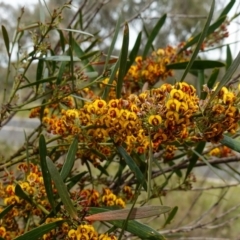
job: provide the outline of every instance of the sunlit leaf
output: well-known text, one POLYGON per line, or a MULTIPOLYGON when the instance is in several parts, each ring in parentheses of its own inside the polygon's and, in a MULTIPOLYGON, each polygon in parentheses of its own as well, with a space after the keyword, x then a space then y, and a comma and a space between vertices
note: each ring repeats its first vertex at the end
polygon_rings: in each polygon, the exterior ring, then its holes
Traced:
MULTIPOLYGON (((88 221, 103 221, 120 220, 124 220, 127 218, 130 220, 136 219, 140 219, 154 216, 158 216, 161 214, 169 212, 171 208, 167 206, 155 206, 149 205, 151 206, 144 206, 136 208, 128 209, 123 209, 110 211, 106 211, 98 213, 85 217, 88 221)), ((94 207, 93 209, 92 207, 90 211, 94 211, 94 207)))
MULTIPOLYGON (((161 240, 165 240, 165 239, 159 232, 148 226, 137 221, 133 220, 129 220, 127 223, 126 229, 125 230, 131 233, 136 236, 137 236, 141 239, 161 240)), ((109 209, 97 208, 89 208, 89 212, 93 214, 96 213, 104 212, 109 211, 109 209)), ((109 222, 117 227, 122 228, 124 221, 118 220, 113 220, 109 222)), ((170 211, 170 208, 169 209, 170 211)))
POLYGON ((95 36, 90 33, 83 31, 74 29, 64 28, 56 28, 59 30, 65 31, 69 31, 78 33, 86 35, 93 37, 95 36))

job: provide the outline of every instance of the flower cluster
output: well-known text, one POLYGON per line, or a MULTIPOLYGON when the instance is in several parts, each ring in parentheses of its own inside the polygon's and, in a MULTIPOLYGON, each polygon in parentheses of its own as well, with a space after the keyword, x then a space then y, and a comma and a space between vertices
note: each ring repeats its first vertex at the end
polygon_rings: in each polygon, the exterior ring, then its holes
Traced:
POLYGON ((211 156, 215 156, 220 158, 225 157, 231 156, 234 155, 234 154, 231 149, 225 146, 222 146, 214 148, 209 152, 210 157, 211 156))
POLYGON ((179 82, 173 85, 167 83, 158 88, 154 88, 143 92, 138 95, 132 94, 125 99, 111 99, 109 102, 101 99, 96 99, 92 102, 86 102, 82 108, 78 109, 71 109, 61 110, 61 117, 51 116, 47 116, 43 118, 43 122, 47 125, 48 132, 59 135, 68 140, 72 136, 78 136, 80 147, 77 154, 82 160, 87 159, 91 161, 94 165, 98 165, 101 161, 106 159, 114 153, 113 144, 119 145, 123 144, 129 153, 133 151, 141 154, 147 151, 151 145, 153 152, 157 152, 164 145, 166 159, 171 159, 174 155, 175 148, 172 144, 175 142, 184 142, 199 141, 218 142, 225 131, 235 133, 238 128, 239 112, 236 101, 236 94, 224 86, 219 93, 210 104, 204 107, 211 95, 210 91, 205 101, 200 101, 197 95, 195 87, 184 82, 179 82))
POLYGON ((110 189, 106 188, 103 188, 102 194, 98 193, 100 192, 94 189, 84 189, 78 192, 75 192, 71 194, 75 197, 72 198, 77 200, 80 196, 80 200, 79 204, 80 204, 84 207, 88 207, 93 206, 91 207, 104 206, 119 206, 117 207, 125 208, 126 203, 125 202, 121 197, 119 197, 113 193, 110 189))
MULTIPOLYGON (((47 199, 46 191, 43 180, 42 174, 38 166, 31 163, 21 163, 17 168, 24 180, 16 182, 13 182, 14 179, 6 184, 0 184, 0 194, 2 201, 3 206, 8 206, 13 205, 12 209, 4 216, 4 220, 1 227, 0 231, 0 235, 6 239, 12 239, 19 235, 23 234, 23 226, 21 227, 18 223, 30 215, 36 220, 27 226, 31 229, 37 226, 40 218, 44 216, 43 208, 47 212, 51 209, 50 205, 47 199), (31 199, 32 203, 19 197, 16 193, 16 187, 21 188, 27 195, 31 199)), ((54 188, 54 192, 56 191, 54 188)))
MULTIPOLYGON (((18 166, 18 170, 23 180, 14 181, 14 179, 6 184, 1 184, 0 188, 1 204, 4 208, 0 208, 1 213, 6 206, 13 206, 9 212, 4 217, 0 229, 0 236, 7 240, 13 239, 23 234, 25 226, 23 223, 25 218, 30 217, 35 220, 28 223, 28 231, 38 226, 42 219, 48 215, 51 210, 51 206, 48 201, 46 191, 43 180, 42 174, 38 166, 31 163, 20 163, 18 166), (25 200, 16 194, 16 187, 20 187, 26 194, 30 201, 25 200)), ((112 206, 124 208, 126 203, 122 198, 117 196, 109 188, 104 188, 101 194, 97 190, 91 189, 84 189, 76 191, 71 191, 71 196, 72 200, 83 207, 83 209, 92 206, 112 206)), ((43 235, 42 239, 47 240, 55 238, 57 236, 65 236, 65 239, 97 239, 105 240, 116 239, 115 235, 98 234, 91 225, 81 225, 74 231, 74 224, 71 224, 64 222, 58 227, 43 235)), ((46 224, 60 220, 66 219, 66 213, 60 211, 57 218, 46 218, 45 223, 46 224)), ((133 196, 130 186, 125 186, 121 195, 127 200, 129 200, 130 195, 133 196)), ((55 195, 56 191, 53 185, 53 192, 55 195)))
POLYGON ((166 48, 161 48, 157 50, 152 52, 152 54, 144 59, 140 56, 136 57, 135 64, 131 66, 126 75, 124 79, 125 87, 127 89, 132 93, 137 91, 133 91, 134 89, 136 90, 136 83, 141 82, 143 83, 147 81, 150 85, 154 85, 159 79, 164 80, 168 77, 173 75, 173 71, 167 67, 168 64, 173 63, 187 61, 188 57, 191 52, 184 50, 182 54, 177 54, 179 49, 183 46, 182 42, 178 47, 167 46, 166 48))
POLYGON ((115 235, 103 234, 98 234, 92 225, 82 224, 78 226, 77 229, 70 229, 68 232, 68 238, 66 239, 73 240, 110 240, 117 240, 117 238, 115 235))
POLYGON ((141 117, 144 123, 144 129, 148 129, 151 139, 154 152, 155 150, 156 152, 161 144, 170 144, 175 141, 181 142, 186 140, 190 140, 190 133, 194 126, 194 120, 193 116, 199 109, 199 100, 196 94, 196 90, 193 86, 183 82, 184 83, 177 83, 173 86, 169 84, 164 84, 159 88, 144 92, 139 95, 141 117))
POLYGON ((230 23, 228 20, 225 20, 222 25, 218 28, 205 39, 202 45, 201 50, 203 50, 208 47, 211 47, 220 42, 229 36, 229 33, 227 28, 230 23))
MULTIPOLYGON (((226 131, 232 134, 235 134, 239 127, 238 122, 240 118, 239 109, 237 98, 239 96, 239 92, 234 91, 225 87, 223 87, 219 92, 217 96, 205 107, 204 115, 197 120, 197 125, 200 133, 196 133, 196 137, 201 137, 206 141, 215 143, 219 142, 222 138, 223 133, 226 131)), ((209 98, 211 95, 209 93, 209 98)))

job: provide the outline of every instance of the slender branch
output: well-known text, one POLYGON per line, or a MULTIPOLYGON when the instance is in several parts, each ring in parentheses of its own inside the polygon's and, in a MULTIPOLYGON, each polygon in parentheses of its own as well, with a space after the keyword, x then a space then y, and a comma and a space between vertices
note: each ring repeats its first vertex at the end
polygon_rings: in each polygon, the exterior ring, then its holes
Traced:
MULTIPOLYGON (((210 163, 208 164, 214 165, 224 163, 236 162, 240 161, 240 156, 229 156, 231 157, 226 157, 218 158, 211 160, 207 161, 210 163)), ((166 169, 162 171, 157 171, 153 172, 152 177, 155 178, 163 174, 164 173, 170 172, 174 170, 186 169, 188 167, 188 163, 184 163, 183 165, 182 163, 178 165, 175 165, 166 169)), ((196 167, 206 166, 207 165, 203 162, 197 162, 195 166, 196 167)))
MULTIPOLYGON (((213 186, 201 188, 201 187, 192 188, 190 191, 205 191, 217 189, 222 189, 226 188, 235 187, 240 185, 240 183, 233 183, 231 184, 224 185, 218 186, 213 186)), ((187 191, 182 189, 177 188, 173 189, 168 188, 163 190, 167 192, 168 190, 169 192, 172 191, 187 191)))

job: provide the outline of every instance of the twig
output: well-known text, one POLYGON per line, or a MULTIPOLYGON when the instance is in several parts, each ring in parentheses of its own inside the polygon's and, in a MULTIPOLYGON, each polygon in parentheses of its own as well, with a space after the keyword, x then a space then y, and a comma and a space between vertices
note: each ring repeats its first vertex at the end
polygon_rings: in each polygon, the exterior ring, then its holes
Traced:
POLYGON ((238 74, 238 75, 229 81, 226 86, 228 87, 233 84, 239 81, 240 74, 238 74))
MULTIPOLYGON (((209 160, 209 163, 212 165, 223 163, 237 162, 240 161, 240 156, 231 156, 229 157, 217 158, 213 160, 209 160)), ((155 171, 152 176, 154 178, 155 178, 163 174, 164 173, 170 172, 174 170, 186 169, 188 167, 188 163, 183 163, 185 164, 181 164, 170 167, 162 171, 155 171)), ((203 162, 197 162, 195 166, 196 167, 206 166, 207 165, 203 162)))
MULTIPOLYGON (((178 14, 172 14, 170 13, 166 15, 168 16, 166 17, 171 18, 181 18, 196 19, 205 19, 208 17, 204 15, 194 15, 178 14)), ((159 19, 159 17, 141 17, 141 19, 145 19, 149 20, 154 19, 159 19)))
MULTIPOLYGON (((232 183, 234 184, 230 184, 219 186, 214 186, 202 188, 195 187, 197 188, 193 188, 189 191, 204 191, 217 189, 221 189, 233 187, 238 186, 240 185, 240 183, 232 183)), ((164 191, 185 191, 187 190, 179 189, 180 188, 176 188, 174 189, 164 189, 164 191)))

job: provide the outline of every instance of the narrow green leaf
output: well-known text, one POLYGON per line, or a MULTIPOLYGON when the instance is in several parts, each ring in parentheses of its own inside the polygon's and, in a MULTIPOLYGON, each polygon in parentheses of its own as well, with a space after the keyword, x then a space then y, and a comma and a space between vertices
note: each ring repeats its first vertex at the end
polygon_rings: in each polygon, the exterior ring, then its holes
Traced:
MULTIPOLYGON (((147 179, 147 188, 148 200, 150 199, 150 195, 152 188, 151 190, 152 174, 152 170, 153 156, 153 152, 152 145, 150 144, 149 148, 148 157, 149 157, 148 160, 148 164, 147 179)), ((149 141, 150 143, 152 142, 151 138, 151 134, 149 129, 149 141)))
POLYGON ((175 206, 169 214, 169 215, 163 226, 164 229, 166 226, 166 225, 170 224, 173 219, 177 213, 178 209, 178 206, 175 206))
POLYGON ((105 168, 103 166, 99 165, 98 164, 97 168, 101 173, 102 174, 106 174, 104 175, 109 176, 109 174, 105 168))
POLYGON ((219 18, 223 16, 227 15, 232 8, 235 3, 235 0, 231 0, 223 10, 220 15, 219 18))
POLYGON ((83 31, 74 29, 64 28, 56 28, 59 30, 65 31, 74 32, 86 35, 93 37, 95 36, 90 33, 83 31))
POLYGON ((168 14, 164 14, 159 20, 155 26, 154 27, 152 31, 149 36, 148 40, 145 47, 143 51, 143 58, 146 58, 147 55, 151 47, 151 46, 157 35, 159 35, 159 32, 163 25, 164 25, 167 15, 168 14))
POLYGON ((62 50, 62 52, 65 52, 65 45, 66 41, 63 34, 61 30, 58 30, 58 31, 60 38, 60 43, 62 50))
POLYGON ((90 52, 86 52, 85 50, 85 52, 81 57, 81 59, 82 61, 94 56, 94 55, 98 55, 96 54, 100 55, 100 51, 98 50, 97 50, 90 52))
POLYGON ((79 12, 79 18, 78 22, 81 30, 82 28, 83 30, 83 14, 81 9, 79 12))
POLYGON ((38 0, 39 4, 39 14, 40 22, 44 24, 45 22, 45 10, 42 4, 41 0, 38 0))
MULTIPOLYGON (((191 172, 192 170, 195 166, 199 158, 200 157, 196 154, 194 152, 192 156, 189 160, 189 163, 185 177, 185 181, 186 180, 188 176, 191 172)), ((200 155, 204 149, 206 142, 199 142, 196 147, 195 150, 195 152, 199 153, 200 155)))
POLYGON ((68 62, 73 61, 81 61, 81 59, 77 57, 73 56, 72 60, 71 61, 71 56, 61 55, 57 55, 53 56, 49 56, 44 58, 41 58, 47 61, 57 61, 61 62, 68 61, 68 62))
POLYGON ((63 61, 65 62, 62 62, 60 67, 59 70, 56 83, 58 85, 60 85, 62 81, 62 77, 65 71, 65 70, 67 63, 68 62, 63 61))
MULTIPOLYGON (((215 68, 224 67, 225 65, 225 64, 219 61, 209 60, 194 60, 191 67, 192 70, 199 70, 215 68)), ((189 63, 189 61, 187 61, 185 62, 175 63, 169 64, 165 67, 168 69, 186 69, 186 68, 189 63)))
MULTIPOLYGON (((92 221, 102 221, 121 220, 126 220, 127 217, 129 219, 127 220, 140 219, 155 216, 169 212, 171 208, 167 206, 155 206, 149 205, 151 206, 145 206, 129 209, 111 210, 105 211, 99 212, 89 216, 85 217, 87 220, 92 221)), ((103 209, 101 208, 100 207, 100 211, 103 209)), ((92 212, 93 208, 91 208, 92 212)), ((99 208, 97 208, 98 212, 99 208)))
POLYGON ((45 139, 43 135, 41 133, 39 140, 39 148, 40 160, 40 164, 42 172, 43 180, 44 180, 44 184, 48 199, 50 204, 53 210, 55 208, 53 191, 52 187, 52 183, 51 176, 48 169, 46 161, 47 153, 47 151, 45 139))
POLYGON ((118 166, 118 170, 113 179, 114 179, 114 182, 118 182, 121 178, 123 171, 127 165, 125 161, 120 161, 118 166))
POLYGON ((94 48, 99 41, 99 39, 94 39, 96 40, 92 41, 90 45, 85 49, 85 53, 87 53, 93 48, 94 48))
POLYGON ((214 88, 213 87, 218 77, 219 73, 220 70, 217 68, 215 70, 214 68, 208 80, 207 85, 210 90, 214 88))
POLYGON ((142 173, 139 168, 136 164, 132 158, 126 151, 122 146, 117 146, 117 149, 121 156, 123 157, 131 171, 134 173, 140 185, 141 183, 146 192, 147 190, 147 186, 146 181, 143 174, 142 173))
POLYGON ((43 59, 39 59, 37 67, 36 75, 36 79, 37 83, 36 87, 38 90, 38 85, 39 87, 38 82, 38 81, 42 79, 44 67, 44 63, 43 59))
MULTIPOLYGON (((161 240, 165 240, 165 238, 157 231, 153 229, 146 225, 134 220, 129 220, 127 226, 126 225, 126 230, 134 235, 139 237, 141 239, 161 240)), ((90 212, 93 213, 97 213, 102 212, 109 211, 109 209, 98 208, 90 208, 90 212)), ((123 221, 119 220, 114 220, 116 221, 110 221, 110 223, 117 227, 122 228, 123 224, 123 221)))
POLYGON ((40 109, 40 114, 39 119, 40 117, 40 121, 42 124, 42 120, 44 116, 44 110, 46 106, 46 99, 43 99, 41 108, 40 109))
MULTIPOLYGON (((231 78, 234 73, 237 69, 240 63, 240 51, 237 56, 233 62, 224 75, 221 80, 216 89, 212 94, 209 100, 208 104, 212 101, 219 92, 223 86, 225 86, 227 83, 231 78)), ((206 107, 207 109, 207 106, 206 107)))
POLYGON ((47 165, 53 181, 60 197, 66 209, 71 217, 75 219, 78 219, 77 212, 69 196, 69 194, 67 188, 62 179, 56 167, 52 161, 48 156, 46 159, 47 165))
POLYGON ((192 150, 194 153, 195 154, 212 170, 213 174, 214 173, 221 179, 225 182, 224 178, 218 173, 214 167, 210 164, 206 158, 197 152, 193 149, 192 150))
POLYGON ((69 149, 64 163, 60 173, 61 176, 63 181, 65 181, 65 180, 68 176, 71 171, 75 161, 75 157, 78 147, 78 139, 76 138, 75 137, 69 149))
POLYGON ((240 154, 240 141, 232 138, 226 135, 223 135, 223 139, 219 141, 222 143, 222 144, 230 148, 235 151, 239 152, 240 154))
POLYGON ((121 50, 120 61, 118 76, 116 90, 116 96, 117 98, 121 98, 122 85, 123 85, 124 78, 126 74, 127 60, 128 56, 129 38, 129 28, 127 23, 125 23, 124 30, 122 46, 121 50))
POLYGON ((0 214, 0 219, 2 219, 14 206, 15 205, 10 205, 8 206, 1 211, 0 214))
MULTIPOLYGON (((120 61, 118 58, 118 60, 111 69, 112 69, 111 72, 110 78, 109 79, 108 84, 112 84, 116 76, 117 71, 119 68, 120 61)), ((110 89, 110 86, 106 86, 102 95, 102 99, 105 100, 107 99, 110 89)))
POLYGON ((210 24, 213 14, 215 4, 215 0, 213 0, 212 3, 210 11, 206 22, 202 32, 200 36, 197 44, 189 62, 182 76, 180 81, 182 82, 185 78, 187 74, 191 68, 194 61, 197 56, 198 53, 205 38, 207 34, 210 24))
POLYGON ((103 70, 103 74, 104 73, 106 72, 108 67, 108 63, 112 54, 114 48, 118 35, 120 29, 121 17, 119 17, 119 18, 116 25, 114 34, 110 47, 108 48, 108 52, 105 63, 103 70))
POLYGON ((7 52, 8 56, 10 56, 10 46, 9 37, 6 29, 4 25, 2 25, 2 30, 3 38, 7 52))
POLYGON ((227 57, 226 62, 226 71, 231 65, 233 60, 232 57, 231 50, 229 45, 227 45, 226 52, 227 57))
POLYGON ((50 232, 53 229, 60 226, 63 223, 67 221, 65 220, 59 220, 61 221, 56 221, 51 223, 40 225, 42 226, 37 227, 22 235, 14 239, 17 240, 27 240, 25 239, 37 240, 41 237, 46 233, 50 232))
MULTIPOLYGON (((222 17, 218 19, 211 25, 209 27, 207 31, 206 37, 207 36, 208 36, 213 33, 216 29, 220 27, 223 22, 225 21, 226 17, 227 16, 222 16, 222 17)), ((188 48, 192 46, 198 42, 200 37, 202 33, 200 33, 194 37, 189 41, 184 46, 179 52, 180 53, 187 49, 188 48)))
POLYGON ((39 85, 44 83, 48 83, 49 81, 49 83, 54 80, 56 80, 56 79, 55 75, 54 77, 50 77, 46 79, 42 79, 37 82, 33 82, 22 86, 17 89, 21 89, 31 87, 36 85, 39 84, 39 85))
POLYGON ((69 190, 81 180, 83 176, 87 174, 87 171, 83 171, 85 172, 82 172, 74 176, 67 181, 68 185, 67 183, 67 189, 69 190))
POLYGON ((202 91, 204 83, 205 83, 204 70, 198 70, 198 74, 197 89, 197 93, 199 97, 200 95, 200 99, 204 99, 205 97, 205 93, 202 91))
POLYGON ((94 72, 94 68, 92 67, 87 59, 88 58, 84 58, 84 60, 81 58, 85 56, 83 55, 86 55, 83 50, 82 50, 80 46, 75 40, 75 39, 72 38, 72 46, 73 50, 79 59, 81 59, 81 60, 85 66, 88 71, 90 72, 94 72))
POLYGON ((15 193, 16 195, 30 203, 32 203, 32 201, 28 195, 27 195, 25 191, 24 192, 19 184, 17 184, 15 188, 15 193))
POLYGON ((71 78, 72 86, 73 89, 75 84, 74 79, 74 67, 73 54, 75 42, 72 36, 72 32, 70 30, 69 32, 69 48, 67 52, 68 56, 69 54, 70 60, 69 65, 68 65, 71 78))
POLYGON ((136 57, 137 57, 138 52, 141 44, 141 39, 142 33, 141 31, 138 35, 138 36, 135 42, 134 46, 129 55, 129 61, 127 63, 126 71, 127 73, 129 69, 134 62, 136 57))

